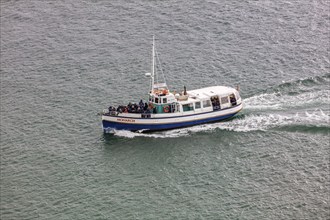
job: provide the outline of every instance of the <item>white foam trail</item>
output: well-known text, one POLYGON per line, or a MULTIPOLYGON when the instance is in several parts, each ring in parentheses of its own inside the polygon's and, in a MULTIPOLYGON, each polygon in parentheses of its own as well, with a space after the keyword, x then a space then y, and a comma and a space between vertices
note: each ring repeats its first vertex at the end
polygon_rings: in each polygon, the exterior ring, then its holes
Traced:
POLYGON ((131 138, 140 137, 160 138, 175 138, 179 137, 188 136, 189 134, 189 130, 185 129, 174 129, 176 130, 171 130, 167 131, 150 133, 144 133, 134 132, 123 130, 115 130, 113 131, 114 135, 121 137, 131 138))
POLYGON ((289 125, 304 125, 329 126, 330 119, 329 115, 325 114, 322 110, 316 110, 312 112, 301 112, 294 115, 269 114, 259 115, 248 115, 243 118, 234 119, 230 121, 207 124, 180 129, 171 130, 167 131, 151 133, 142 133, 126 131, 122 130, 114 131, 114 135, 122 137, 131 138, 139 137, 160 138, 176 138, 180 137, 189 136, 194 133, 208 131, 206 132, 210 132, 216 129, 226 130, 240 132, 261 131, 265 131, 274 128, 289 125))
POLYGON ((264 131, 272 128, 284 126, 289 125, 308 125, 325 126, 329 126, 329 115, 327 115, 321 110, 317 110, 312 113, 307 112, 301 113, 297 113, 294 115, 269 114, 265 115, 249 115, 244 118, 218 124, 219 128, 222 129, 241 132, 257 131, 258 130, 264 131))
POLYGON ((322 90, 320 91, 303 93, 294 96, 284 95, 280 93, 263 94, 244 99, 244 108, 247 109, 282 109, 294 107, 297 107, 308 104, 314 104, 321 103, 330 104, 330 94, 329 90, 322 90))

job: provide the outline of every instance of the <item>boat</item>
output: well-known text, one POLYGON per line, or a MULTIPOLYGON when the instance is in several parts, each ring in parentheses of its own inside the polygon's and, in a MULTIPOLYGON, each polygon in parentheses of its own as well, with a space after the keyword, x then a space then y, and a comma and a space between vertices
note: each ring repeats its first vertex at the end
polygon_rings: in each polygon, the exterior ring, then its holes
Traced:
POLYGON ((242 99, 239 92, 239 88, 235 88, 224 86, 212 86, 194 90, 187 91, 185 85, 182 92, 177 92, 169 90, 164 78, 164 82, 159 82, 156 76, 157 72, 155 63, 158 56, 155 51, 155 37, 153 37, 152 50, 152 58, 151 73, 147 73, 146 76, 150 77, 150 89, 148 93, 148 101, 145 102, 141 99, 139 103, 131 103, 117 107, 111 106, 102 112, 102 123, 104 132, 116 130, 126 130, 143 132, 165 130, 187 127, 196 125, 221 121, 232 117, 242 110, 243 106, 242 99))

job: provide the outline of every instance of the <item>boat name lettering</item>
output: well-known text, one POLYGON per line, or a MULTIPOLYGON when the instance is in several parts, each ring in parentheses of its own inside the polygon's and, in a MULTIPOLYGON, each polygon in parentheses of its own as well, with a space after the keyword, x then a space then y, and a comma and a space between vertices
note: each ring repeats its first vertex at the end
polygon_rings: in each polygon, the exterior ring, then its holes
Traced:
POLYGON ((134 124, 135 120, 131 119, 126 119, 118 118, 117 121, 124 122, 133 122, 134 124))

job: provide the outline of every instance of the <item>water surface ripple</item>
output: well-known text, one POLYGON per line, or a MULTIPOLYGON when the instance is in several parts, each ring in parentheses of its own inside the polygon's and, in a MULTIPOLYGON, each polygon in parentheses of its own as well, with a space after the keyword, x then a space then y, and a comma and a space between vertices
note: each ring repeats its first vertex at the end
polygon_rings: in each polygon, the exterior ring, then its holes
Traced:
POLYGON ((321 0, 237 1, 173 1, 101 1, 15 1, 3 0, 1 4, 1 88, 1 128, 0 219, 330 219, 329 132, 330 101, 329 42, 329 2, 321 0), (103 134, 98 113, 109 106, 139 101, 141 97, 145 99, 149 83, 143 74, 150 71, 152 34, 156 35, 158 50, 170 89, 180 91, 185 84, 189 90, 212 85, 240 86, 244 101, 244 110, 232 119, 224 122, 148 134, 117 131, 111 134, 103 134))

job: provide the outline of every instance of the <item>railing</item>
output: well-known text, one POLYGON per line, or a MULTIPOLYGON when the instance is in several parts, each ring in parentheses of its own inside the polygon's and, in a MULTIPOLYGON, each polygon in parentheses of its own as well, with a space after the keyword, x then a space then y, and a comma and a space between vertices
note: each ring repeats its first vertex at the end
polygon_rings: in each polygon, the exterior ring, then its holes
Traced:
POLYGON ((151 113, 142 113, 141 116, 141 118, 151 118, 151 113))

